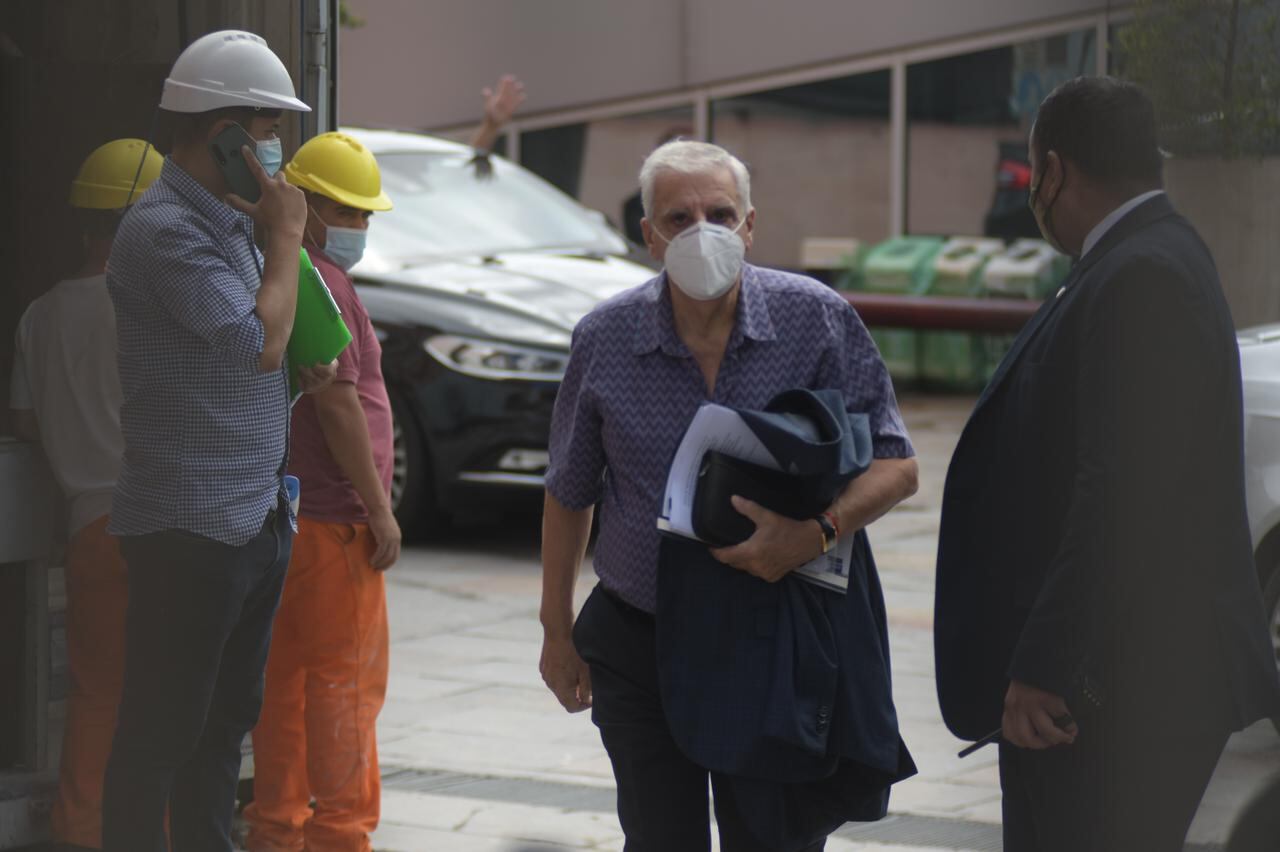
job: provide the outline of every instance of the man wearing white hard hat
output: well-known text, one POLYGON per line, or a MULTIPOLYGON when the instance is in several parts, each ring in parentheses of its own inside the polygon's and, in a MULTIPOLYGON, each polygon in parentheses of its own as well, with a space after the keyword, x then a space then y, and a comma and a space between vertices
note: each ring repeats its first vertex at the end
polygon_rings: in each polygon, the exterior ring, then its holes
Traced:
MULTIPOLYGON (((173 123, 172 147, 158 178, 121 223, 108 265, 108 287, 116 310, 125 452, 113 499, 109 531, 118 536, 129 574, 124 687, 104 787, 103 848, 109 852, 160 852, 169 848, 164 826, 166 807, 173 849, 232 850, 230 833, 240 761, 240 744, 257 720, 272 623, 291 550, 294 521, 283 483, 288 454, 289 392, 284 351, 293 327, 300 248, 307 214, 303 194, 275 173, 282 159, 277 132, 283 111, 306 111, 283 64, 258 35, 225 30, 199 38, 180 55, 167 79, 160 105, 173 123), (261 192, 255 204, 233 195, 209 145, 234 123, 256 143, 240 151, 261 192), (266 246, 262 252, 255 246, 255 230, 266 246)), ((302 389, 316 391, 332 380, 334 365, 299 370, 302 389)))

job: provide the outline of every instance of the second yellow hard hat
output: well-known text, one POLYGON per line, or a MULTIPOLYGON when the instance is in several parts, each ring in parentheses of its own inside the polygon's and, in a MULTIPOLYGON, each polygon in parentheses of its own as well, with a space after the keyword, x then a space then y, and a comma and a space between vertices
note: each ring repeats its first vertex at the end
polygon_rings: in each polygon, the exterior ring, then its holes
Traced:
POLYGON ((70 203, 72 207, 88 209, 117 209, 125 207, 134 202, 160 174, 164 158, 142 139, 126 138, 109 142, 95 149, 83 162, 71 186, 70 203))
POLYGON ((327 197, 347 206, 362 210, 381 211, 392 209, 392 202, 382 190, 380 171, 373 153, 355 138, 340 132, 329 132, 314 137, 303 145, 284 169, 286 178, 291 184, 327 197))

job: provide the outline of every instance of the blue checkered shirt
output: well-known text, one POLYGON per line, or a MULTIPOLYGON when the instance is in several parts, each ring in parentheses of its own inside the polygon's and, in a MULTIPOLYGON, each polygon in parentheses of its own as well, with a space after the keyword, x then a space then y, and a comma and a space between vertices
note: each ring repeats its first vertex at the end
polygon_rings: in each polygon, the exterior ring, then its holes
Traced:
POLYGON ((575 329, 569 362, 554 408, 546 489, 561 504, 576 511, 601 502, 599 532, 594 557, 595 571, 605 585, 633 605, 651 613, 655 608, 659 533, 656 527, 671 459, 695 411, 706 400, 737 408, 760 409, 778 392, 796 387, 842 390, 849 412, 868 414, 876 458, 906 458, 915 454, 898 410, 890 377, 868 332, 852 307, 830 288, 803 276, 747 265, 744 270, 736 318, 711 396, 697 362, 676 334, 665 273, 596 307, 575 329))
POLYGON ((289 426, 289 398, 285 371, 258 372, 266 334, 255 310, 255 294, 261 284, 262 257, 253 243, 253 221, 219 200, 170 159, 165 161, 161 175, 125 217, 115 238, 106 278, 117 316, 119 370, 123 395, 121 425, 125 441, 123 465, 113 498, 109 531, 117 535, 137 535, 171 529, 188 531, 239 547, 261 530, 267 512, 279 505, 289 426))

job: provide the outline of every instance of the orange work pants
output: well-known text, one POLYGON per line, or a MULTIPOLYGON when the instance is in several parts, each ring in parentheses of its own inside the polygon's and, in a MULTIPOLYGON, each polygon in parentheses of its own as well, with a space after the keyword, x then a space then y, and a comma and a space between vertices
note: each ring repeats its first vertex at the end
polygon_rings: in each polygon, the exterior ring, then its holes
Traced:
POLYGON ((255 797, 244 813, 249 829, 246 846, 253 852, 371 852, 370 836, 380 816, 380 778, 377 759, 375 722, 384 700, 388 680, 389 642, 384 576, 369 565, 376 543, 367 526, 301 520, 276 621, 267 665, 264 702, 258 724, 253 733, 255 797))
POLYGON ((115 538, 106 532, 108 517, 102 516, 75 533, 68 546, 65 569, 67 603, 66 622, 69 681, 66 728, 63 740, 57 795, 50 817, 54 842, 96 849, 101 849, 102 800, 104 775, 111 748, 123 682, 128 570, 115 538))

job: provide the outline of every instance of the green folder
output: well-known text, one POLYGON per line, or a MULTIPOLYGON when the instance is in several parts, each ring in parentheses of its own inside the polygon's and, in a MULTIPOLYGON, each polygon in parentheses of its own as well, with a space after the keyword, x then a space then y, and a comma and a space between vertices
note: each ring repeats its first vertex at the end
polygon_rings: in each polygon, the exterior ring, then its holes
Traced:
POLYGON ((292 334, 286 347, 290 368, 290 395, 295 398, 301 393, 296 371, 299 366, 311 366, 328 363, 336 358, 352 340, 350 332, 342 318, 340 310, 319 272, 314 266, 306 250, 301 248, 295 319, 292 334))

